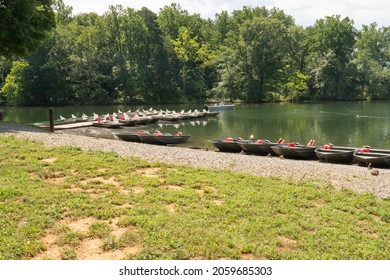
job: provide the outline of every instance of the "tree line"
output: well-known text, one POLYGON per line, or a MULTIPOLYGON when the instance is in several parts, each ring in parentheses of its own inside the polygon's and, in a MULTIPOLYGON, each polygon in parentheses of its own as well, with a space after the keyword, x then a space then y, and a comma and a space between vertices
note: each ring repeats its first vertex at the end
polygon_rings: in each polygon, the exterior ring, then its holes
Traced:
MULTIPOLYGON (((359 30, 355 28, 353 20, 336 15, 318 19, 312 26, 304 27, 295 24, 293 17, 276 8, 270 9, 263 7, 244 7, 231 13, 224 11, 216 15, 214 19, 204 19, 198 14, 191 14, 176 3, 161 8, 158 15, 145 7, 139 10, 112 5, 104 15, 89 13, 73 15, 71 7, 67 6, 60 0, 39 0, 52 8, 53 16, 48 13, 39 17, 39 23, 48 25, 49 34, 38 33, 38 40, 20 44, 7 43, 5 39, 10 37, 12 32, 2 31, 0 49, 0 102, 4 105, 59 105, 155 103, 172 102, 203 102, 207 100, 225 100, 246 102, 328 100, 386 99, 390 97, 390 27, 378 27, 376 23, 365 25, 359 30)), ((35 21, 20 28, 31 28, 35 21)), ((12 3, 24 2, 16 0, 12 3)))

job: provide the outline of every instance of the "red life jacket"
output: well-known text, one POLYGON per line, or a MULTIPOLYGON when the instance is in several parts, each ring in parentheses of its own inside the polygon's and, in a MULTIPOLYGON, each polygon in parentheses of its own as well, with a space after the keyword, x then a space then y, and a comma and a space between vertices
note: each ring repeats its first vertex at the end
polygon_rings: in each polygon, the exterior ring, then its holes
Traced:
POLYGON ((332 149, 332 145, 326 144, 323 146, 323 148, 328 150, 332 149))
POLYGON ((362 152, 368 153, 369 151, 370 153, 370 148, 366 147, 362 147, 364 148, 361 148, 357 151, 362 152))
POLYGON ((290 142, 290 144, 289 142, 287 146, 290 147, 296 147, 296 143, 294 142, 290 142))
POLYGON ((233 139, 232 137, 228 137, 227 136, 226 141, 230 142, 234 140, 233 139))
POLYGON ((263 140, 262 139, 258 139, 256 143, 259 144, 263 144, 263 140))

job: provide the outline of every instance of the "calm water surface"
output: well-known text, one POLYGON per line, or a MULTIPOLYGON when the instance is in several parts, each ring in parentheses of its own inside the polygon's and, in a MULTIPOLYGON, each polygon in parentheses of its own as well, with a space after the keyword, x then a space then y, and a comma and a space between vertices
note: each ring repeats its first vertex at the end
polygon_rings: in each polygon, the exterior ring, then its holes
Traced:
MULTIPOLYGON (((178 122, 167 124, 158 124, 151 126, 121 129, 121 131, 152 130, 158 129, 164 132, 174 133, 179 130, 192 136, 188 145, 200 147, 210 147, 208 139, 232 137, 241 137, 247 139, 251 134, 256 138, 264 138, 274 141, 281 137, 289 141, 297 141, 305 144, 311 139, 315 139, 319 145, 331 142, 336 145, 349 146, 357 146, 368 145, 380 148, 390 149, 390 102, 345 102, 306 104, 275 103, 267 104, 238 106, 234 109, 221 111, 217 117, 178 122)), ((48 119, 48 108, 20 108, 2 107, 0 110, 5 112, 5 121, 24 123, 40 122, 48 119)), ((82 106, 80 107, 61 107, 55 108, 55 119, 62 115, 69 118, 71 113, 79 116, 83 113, 90 115, 94 112, 103 114, 115 112, 119 109, 123 111, 136 108, 147 109, 151 106, 142 107, 120 106, 82 106)), ((172 105, 152 106, 157 109, 182 110, 196 109, 201 110, 203 105, 172 105)), ((95 136, 96 128, 90 128, 81 130, 72 131, 72 133, 83 134, 95 136)), ((107 130, 103 133, 109 137, 112 131, 107 130)))

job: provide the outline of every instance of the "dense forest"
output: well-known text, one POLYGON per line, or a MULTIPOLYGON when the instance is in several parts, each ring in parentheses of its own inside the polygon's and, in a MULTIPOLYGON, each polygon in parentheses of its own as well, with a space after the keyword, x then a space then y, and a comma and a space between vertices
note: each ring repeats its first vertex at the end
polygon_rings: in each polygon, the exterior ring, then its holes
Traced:
POLYGON ((15 49, 19 44, 4 49, 2 41, 0 47, 0 105, 66 105, 132 103, 195 102, 217 100, 252 102, 277 101, 384 99, 390 98, 390 27, 378 27, 376 22, 357 30, 352 19, 330 16, 317 20, 312 26, 304 27, 295 25, 293 17, 276 8, 247 7, 231 12, 222 11, 212 19, 204 19, 198 14, 191 14, 175 3, 161 8, 158 15, 145 7, 139 10, 112 5, 104 15, 92 13, 72 15, 72 7, 67 6, 60 0, 46 0, 53 12, 53 18, 40 18, 41 22, 50 22, 50 34, 30 43, 31 49, 15 49))

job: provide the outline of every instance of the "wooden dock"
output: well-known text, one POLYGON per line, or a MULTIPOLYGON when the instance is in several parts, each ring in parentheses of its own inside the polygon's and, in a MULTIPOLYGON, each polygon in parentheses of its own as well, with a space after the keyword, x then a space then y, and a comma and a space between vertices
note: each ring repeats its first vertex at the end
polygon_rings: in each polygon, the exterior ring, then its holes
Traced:
POLYGON ((58 125, 54 126, 54 129, 57 130, 73 129, 75 128, 88 127, 93 125, 93 122, 88 122, 88 121, 86 122, 77 122, 68 124, 58 125))

